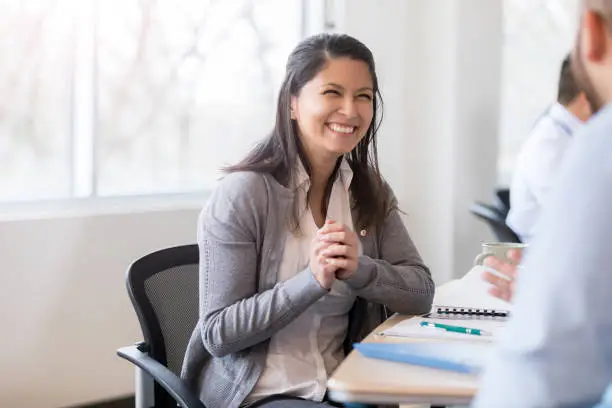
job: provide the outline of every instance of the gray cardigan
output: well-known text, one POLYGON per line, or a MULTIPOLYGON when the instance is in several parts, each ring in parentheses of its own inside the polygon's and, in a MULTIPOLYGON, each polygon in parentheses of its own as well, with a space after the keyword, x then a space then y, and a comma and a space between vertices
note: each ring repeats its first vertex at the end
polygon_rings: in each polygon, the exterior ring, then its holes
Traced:
MULTIPOLYGON (((264 368, 269 338, 327 293, 318 283, 308 267, 289 280, 277 283, 277 274, 282 257, 287 220, 292 211, 293 191, 279 184, 271 175, 249 172, 238 172, 226 176, 218 185, 200 216, 198 224, 198 242, 200 250, 200 316, 187 348, 181 376, 209 408, 238 408, 255 385, 264 368)), ((360 238, 363 246, 363 255, 359 257, 358 269, 346 282, 358 295, 350 315, 345 347, 347 353, 352 343, 360 340, 385 319, 384 305, 393 311, 408 314, 421 314, 430 310, 434 292, 434 284, 399 215, 395 198, 391 191, 392 206, 381 229, 371 228, 360 238)))

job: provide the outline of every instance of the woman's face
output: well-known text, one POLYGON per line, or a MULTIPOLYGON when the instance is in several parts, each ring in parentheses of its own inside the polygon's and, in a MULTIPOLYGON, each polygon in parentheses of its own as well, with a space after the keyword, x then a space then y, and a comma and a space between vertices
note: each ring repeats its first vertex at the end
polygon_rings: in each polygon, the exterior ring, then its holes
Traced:
POLYGON ((353 150, 358 143, 365 135, 373 119, 373 102, 374 94, 372 78, 368 66, 365 62, 342 57, 330 59, 319 73, 303 86, 298 96, 291 97, 291 118, 297 121, 300 139, 311 161, 314 158, 335 160, 340 156, 353 150))

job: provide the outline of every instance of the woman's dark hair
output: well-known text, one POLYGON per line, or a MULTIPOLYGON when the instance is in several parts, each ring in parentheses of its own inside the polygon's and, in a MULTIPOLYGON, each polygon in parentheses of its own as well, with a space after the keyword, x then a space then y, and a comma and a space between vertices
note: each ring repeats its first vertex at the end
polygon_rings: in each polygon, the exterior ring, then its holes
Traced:
MULTIPOLYGON (((353 150, 345 155, 353 173, 350 189, 352 197, 353 206, 357 211, 358 217, 355 221, 355 228, 359 229, 372 225, 381 225, 386 215, 388 203, 388 192, 384 190, 384 185, 378 165, 376 135, 382 119, 382 99, 379 91, 373 56, 371 52, 363 43, 348 35, 326 33, 312 36, 299 43, 288 58, 285 77, 279 92, 275 125, 270 135, 257 145, 241 162, 225 168, 225 172, 250 171, 269 173, 284 186, 289 186, 297 170, 296 162, 300 158, 307 173, 311 175, 311 166, 301 144, 296 121, 291 119, 291 96, 298 96, 304 85, 315 77, 325 66, 330 59, 343 57, 367 63, 372 78, 374 95, 373 102, 373 119, 365 135, 353 150)), ((321 209, 325 215, 334 180, 337 176, 340 160, 327 184, 321 209)), ((294 227, 299 228, 298 206, 295 202, 292 223, 294 227)))

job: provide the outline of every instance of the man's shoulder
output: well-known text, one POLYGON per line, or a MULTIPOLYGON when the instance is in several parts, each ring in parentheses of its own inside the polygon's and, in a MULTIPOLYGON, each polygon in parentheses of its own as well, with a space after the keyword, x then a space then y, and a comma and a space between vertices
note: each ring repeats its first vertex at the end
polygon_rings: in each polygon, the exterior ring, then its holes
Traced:
MULTIPOLYGON (((609 136, 612 134, 612 102, 603 108, 590 119, 581 130, 579 134, 588 135, 601 136, 601 140, 595 139, 603 143, 612 144, 612 137, 609 136)), ((589 139, 587 140, 591 141, 594 139, 589 139)), ((582 136, 583 140, 586 137, 582 136)))
POLYGON ((567 167, 572 167, 574 171, 579 171, 589 177, 603 177, 607 179, 612 178, 612 166, 609 157, 612 150, 612 104, 609 104, 591 119, 585 125, 576 136, 576 139, 568 153, 567 158, 567 167))
POLYGON ((560 157, 564 154, 571 141, 571 137, 557 128, 552 121, 543 118, 533 129, 528 138, 523 145, 517 159, 517 167, 538 165, 537 167, 548 162, 556 163, 560 157))
POLYGON ((537 122, 533 127, 527 141, 531 141, 536 143, 550 141, 565 141, 569 140, 571 136, 557 125, 554 118, 548 115, 545 115, 537 121, 537 122))

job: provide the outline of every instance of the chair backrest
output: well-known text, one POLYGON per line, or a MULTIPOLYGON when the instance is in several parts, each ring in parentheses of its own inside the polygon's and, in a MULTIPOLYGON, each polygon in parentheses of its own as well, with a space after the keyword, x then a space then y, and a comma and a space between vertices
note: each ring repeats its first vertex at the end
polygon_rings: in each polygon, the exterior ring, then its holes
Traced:
MULTIPOLYGON (((162 249, 144 256, 136 261, 128 268, 126 282, 129 295, 139 320, 145 342, 150 356, 166 366, 179 376, 187 345, 194 328, 197 324, 199 308, 198 275, 199 253, 197 244, 193 244, 162 249)), ((156 384, 155 391, 155 401, 168 401, 169 395, 156 384)))
POLYGON ((509 211, 510 207, 510 190, 507 188, 496 188, 494 192, 494 199, 496 207, 501 210, 502 214, 507 215, 509 211))
POLYGON ((498 209, 494 206, 478 202, 476 202, 470 207, 470 211, 479 218, 485 221, 493 231, 494 234, 500 242, 513 242, 520 243, 521 241, 514 231, 505 223, 505 215, 498 209))

